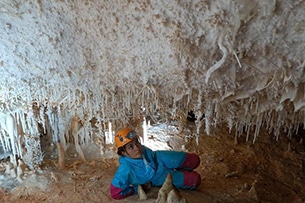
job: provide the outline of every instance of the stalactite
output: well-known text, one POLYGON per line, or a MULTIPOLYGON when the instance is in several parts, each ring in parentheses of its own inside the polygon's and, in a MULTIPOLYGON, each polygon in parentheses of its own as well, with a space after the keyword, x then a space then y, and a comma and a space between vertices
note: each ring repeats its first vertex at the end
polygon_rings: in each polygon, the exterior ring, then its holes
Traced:
POLYGON ((106 144, 113 144, 114 142, 114 138, 112 130, 112 123, 110 122, 108 122, 108 141, 106 141, 106 144))
POLYGON ((259 132, 261 127, 262 121, 262 114, 260 114, 256 119, 256 123, 254 135, 253 141, 253 145, 255 143, 256 139, 259 134, 259 132))
MULTIPOLYGON (((66 126, 68 122, 67 123, 65 119, 64 121, 64 114, 61 110, 61 106, 58 106, 57 109, 57 113, 56 117, 57 115, 58 127, 57 125, 58 131, 58 140, 61 144, 64 149, 66 149, 67 143, 66 144, 65 131, 65 126, 66 126)), ((55 140, 52 141, 55 143, 55 140)))
POLYGON ((5 153, 9 152, 8 148, 7 150, 6 142, 4 138, 6 136, 4 130, 2 129, 0 129, 0 139, 1 145, 3 149, 4 153, 5 153))
POLYGON ((246 138, 246 142, 250 141, 249 140, 249 138, 251 127, 251 123, 247 125, 246 128, 246 133, 247 131, 246 138))
POLYGON ((5 136, 5 140, 7 151, 11 152, 12 151, 11 146, 11 144, 9 136, 5 136))
POLYGON ((81 160, 86 161, 84 154, 80 146, 79 135, 79 124, 80 118, 78 116, 74 116, 71 120, 71 129, 72 135, 74 139, 74 142, 76 150, 81 159, 81 160))
POLYGON ((226 33, 225 32, 221 34, 218 40, 218 45, 220 49, 223 53, 223 55, 221 59, 222 60, 220 60, 210 68, 208 70, 206 74, 205 83, 208 84, 209 80, 209 79, 211 76, 211 74, 223 65, 225 61, 228 54, 228 50, 227 49, 223 44, 223 40, 225 37, 226 33))
POLYGON ((39 134, 38 125, 37 121, 34 114, 32 110, 29 110, 26 116, 26 121, 28 130, 28 134, 33 135, 37 135, 39 134))
POLYGON ((143 144, 145 145, 148 141, 147 128, 147 124, 146 119, 144 116, 142 125, 143 131, 143 144))
MULTIPOLYGON (((201 128, 203 123, 205 122, 206 124, 206 119, 197 119, 195 122, 196 126, 196 142, 197 146, 199 144, 200 128, 201 128)), ((202 112, 200 111, 196 111, 195 116, 198 118, 200 118, 202 116, 202 112)))
POLYGON ((59 141, 57 144, 58 160, 58 168, 62 170, 63 169, 65 168, 65 152, 64 148, 59 141))
POLYGON ((44 135, 46 132, 46 127, 45 112, 45 108, 42 104, 39 108, 39 120, 40 120, 39 122, 42 126, 44 135))
POLYGON ((52 133, 52 139, 54 143, 57 143, 58 141, 58 134, 55 134, 56 131, 57 133, 57 125, 56 125, 54 116, 52 106, 49 105, 47 108, 47 110, 45 114, 47 115, 49 123, 48 127, 49 127, 52 133))
POLYGON ((16 142, 16 128, 15 123, 13 117, 9 114, 7 114, 6 117, 6 129, 8 134, 10 138, 10 142, 13 156, 11 156, 11 160, 10 160, 14 165, 15 166, 17 165, 17 161, 15 156, 18 155, 15 144, 16 142))
POLYGON ((21 145, 22 141, 23 137, 22 137, 19 135, 16 137, 17 141, 15 145, 16 145, 16 148, 18 152, 17 152, 20 158, 22 159, 23 158, 23 154, 22 143, 21 145))

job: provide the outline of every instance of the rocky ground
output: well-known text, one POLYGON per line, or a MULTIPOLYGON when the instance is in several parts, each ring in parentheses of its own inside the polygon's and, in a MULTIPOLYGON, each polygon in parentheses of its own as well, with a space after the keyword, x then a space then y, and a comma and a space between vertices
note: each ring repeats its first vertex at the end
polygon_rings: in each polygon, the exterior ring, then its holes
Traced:
MULTIPOLYGON (((189 203, 208 202, 216 203, 225 202, 279 202, 283 203, 300 202, 305 202, 305 191, 304 187, 305 175, 305 147, 299 137, 292 137, 289 143, 287 137, 283 134, 278 141, 262 130, 255 143, 247 142, 243 135, 235 139, 234 132, 229 135, 227 128, 219 128, 211 135, 206 135, 202 132, 198 146, 192 134, 192 123, 189 127, 176 134, 167 132, 163 138, 170 147, 175 150, 181 150, 181 145, 185 145, 187 151, 199 153, 202 162, 197 170, 202 175, 202 183, 195 191, 180 190, 181 194, 186 198, 189 203)), ((137 195, 118 201, 111 199, 109 192, 109 185, 117 167, 117 158, 112 145, 107 146, 106 153, 102 156, 99 151, 100 147, 94 144, 83 147, 87 161, 81 161, 72 146, 65 154, 66 160, 65 169, 59 170, 57 166, 57 159, 56 154, 47 154, 43 163, 40 167, 34 170, 26 170, 21 179, 14 178, 11 174, 6 174, 6 160, 1 161, 0 186, 0 202, 50 202, 54 203, 67 202, 75 203, 92 202, 143 202, 139 200, 137 195)), ((154 187, 147 194, 148 198, 145 202, 155 202, 159 188, 154 187)), ((156 134, 150 136, 149 140, 155 143, 165 143, 156 134)))

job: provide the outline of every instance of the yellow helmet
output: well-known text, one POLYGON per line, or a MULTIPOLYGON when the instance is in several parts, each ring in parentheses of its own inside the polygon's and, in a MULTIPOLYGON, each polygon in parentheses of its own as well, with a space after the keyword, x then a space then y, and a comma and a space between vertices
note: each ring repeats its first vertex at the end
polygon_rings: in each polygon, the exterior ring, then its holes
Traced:
POLYGON ((127 127, 120 129, 115 135, 115 144, 117 148, 119 148, 123 146, 132 141, 133 138, 137 137, 137 133, 133 130, 127 127))

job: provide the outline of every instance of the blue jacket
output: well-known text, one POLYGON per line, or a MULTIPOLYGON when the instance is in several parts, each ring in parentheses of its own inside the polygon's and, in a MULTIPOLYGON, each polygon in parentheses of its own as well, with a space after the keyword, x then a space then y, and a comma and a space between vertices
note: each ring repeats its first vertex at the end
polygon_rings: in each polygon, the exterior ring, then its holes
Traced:
MULTIPOLYGON (((122 156, 118 159, 120 164, 116 172, 112 181, 112 187, 120 190, 120 194, 122 197, 132 193, 137 193, 137 189, 138 185, 141 185, 146 183, 151 182, 153 186, 161 186, 164 182, 168 173, 174 173, 173 169, 179 168, 185 160, 186 156, 186 152, 168 151, 153 151, 149 148, 142 145, 142 158, 137 159, 133 159, 126 156, 122 156)), ((173 174, 173 182, 177 188, 178 187, 183 186, 183 181, 184 177, 182 172, 173 174)), ((114 191, 110 191, 111 193, 114 191)))

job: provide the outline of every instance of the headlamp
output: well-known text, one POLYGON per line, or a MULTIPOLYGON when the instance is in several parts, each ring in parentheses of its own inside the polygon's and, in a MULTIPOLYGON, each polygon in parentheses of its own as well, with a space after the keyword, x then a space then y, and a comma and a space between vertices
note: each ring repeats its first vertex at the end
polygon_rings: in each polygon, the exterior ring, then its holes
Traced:
POLYGON ((129 132, 126 136, 126 138, 130 139, 131 140, 136 137, 137 137, 137 133, 134 131, 129 132))

